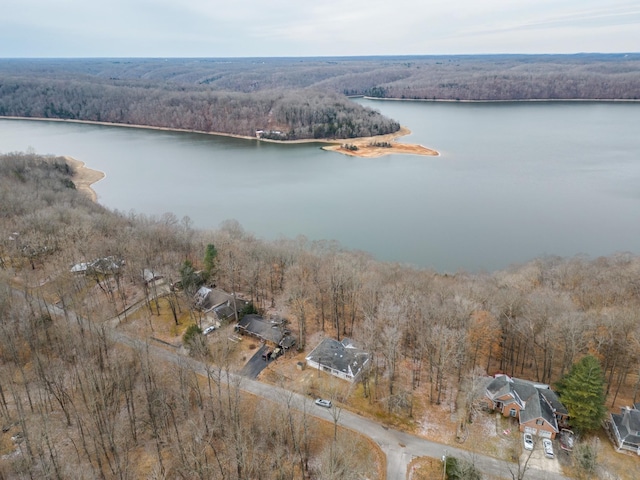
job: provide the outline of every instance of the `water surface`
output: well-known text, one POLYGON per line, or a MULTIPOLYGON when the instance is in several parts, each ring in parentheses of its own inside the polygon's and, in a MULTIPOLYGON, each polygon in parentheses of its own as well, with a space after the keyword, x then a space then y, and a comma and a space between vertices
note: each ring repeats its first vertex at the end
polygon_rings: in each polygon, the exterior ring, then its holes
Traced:
POLYGON ((335 239, 347 247, 370 252, 379 259, 404 262, 444 271, 497 269, 545 255, 607 255, 622 251, 638 252, 640 197, 640 137, 635 131, 640 123, 640 105, 615 103, 532 103, 484 104, 391 102, 359 100, 408 126, 413 133, 402 141, 421 144, 441 151, 441 157, 392 155, 376 159, 361 159, 321 150, 318 144, 278 145, 217 136, 56 122, 0 120, 0 152, 34 150, 40 154, 71 155, 108 175, 94 187, 102 204, 113 209, 155 214, 171 211, 179 217, 189 216, 197 227, 215 228, 225 219, 235 218, 248 230, 266 239, 303 234, 312 239, 335 239))

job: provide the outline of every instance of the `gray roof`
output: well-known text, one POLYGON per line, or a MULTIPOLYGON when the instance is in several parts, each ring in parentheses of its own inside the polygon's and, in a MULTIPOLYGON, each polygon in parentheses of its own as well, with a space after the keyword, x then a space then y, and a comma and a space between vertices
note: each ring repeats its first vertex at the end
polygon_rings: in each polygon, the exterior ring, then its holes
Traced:
POLYGON ((142 272, 142 276, 144 281, 148 283, 158 279, 162 278, 162 275, 155 271, 151 269, 145 268, 142 272))
POLYGON ((623 422, 627 428, 631 433, 640 434, 640 411, 635 408, 627 408, 622 409, 623 422))
POLYGON ((231 303, 225 303, 212 308, 219 320, 226 320, 231 318, 235 316, 235 313, 231 303))
POLYGON ((640 447, 640 411, 635 408, 626 407, 621 409, 621 414, 611 414, 611 417, 621 439, 625 444, 636 447, 640 447))
POLYGON ((500 397, 507 394, 515 395, 519 401, 523 402, 532 395, 537 392, 536 384, 532 382, 515 378, 512 378, 506 375, 499 375, 492 380, 487 387, 488 392, 493 399, 500 397))
POLYGON ((265 340, 270 341, 278 345, 282 339, 283 335, 278 325, 274 325, 264 320, 261 316, 254 314, 249 314, 244 316, 238 323, 238 327, 265 340))
MULTIPOLYGON (((495 399, 507 394, 513 394, 521 404, 526 403, 525 409, 530 409, 530 399, 534 400, 531 408, 538 409, 530 414, 540 416, 548 409, 552 414, 564 415, 568 415, 568 411, 560 401, 556 393, 550 389, 548 385, 521 379, 508 377, 507 375, 499 375, 492 380, 487 387, 487 392, 490 398, 495 399), (534 407, 541 402, 544 403, 545 407, 534 407), (542 399, 536 397, 538 395, 542 396, 542 399)), ((538 417, 528 417, 529 419, 538 417)))
POLYGON ((557 431, 559 431, 555 415, 551 406, 546 400, 541 391, 535 391, 530 397, 526 399, 526 404, 525 409, 520 411, 520 423, 525 423, 535 419, 542 418, 548 423, 557 431))
POLYGON ((70 271, 73 273, 83 273, 91 270, 99 273, 108 274, 112 274, 119 270, 125 263, 122 259, 112 256, 107 256, 109 257, 99 258, 89 262, 84 262, 73 265, 70 271))
MULTIPOLYGON (((218 289, 210 288, 203 286, 196 292, 195 297, 196 305, 204 311, 208 311, 224 304, 230 306, 233 315, 233 309, 234 299, 233 295, 218 289)), ((240 312, 247 302, 238 299, 236 301, 236 307, 240 312)))
POLYGON ((564 405, 561 402, 557 394, 552 389, 546 388, 548 389, 539 389, 539 391, 545 398, 549 403, 554 410, 555 410, 556 414, 564 415, 568 415, 568 411, 564 405))
POLYGON ((487 391, 492 398, 497 398, 505 394, 511 393, 511 383, 509 378, 505 375, 501 375, 496 377, 491 381, 487 387, 487 391))
POLYGON ((340 342, 334 339, 326 338, 305 358, 307 359, 340 372, 355 377, 358 375, 369 360, 370 354, 362 350, 355 348, 349 339, 344 339, 340 342))
POLYGON ((295 338, 289 335, 284 334, 279 323, 275 324, 265 320, 261 316, 254 314, 243 315, 243 317, 238 323, 236 327, 264 340, 272 342, 286 349, 289 348, 295 344, 295 338))

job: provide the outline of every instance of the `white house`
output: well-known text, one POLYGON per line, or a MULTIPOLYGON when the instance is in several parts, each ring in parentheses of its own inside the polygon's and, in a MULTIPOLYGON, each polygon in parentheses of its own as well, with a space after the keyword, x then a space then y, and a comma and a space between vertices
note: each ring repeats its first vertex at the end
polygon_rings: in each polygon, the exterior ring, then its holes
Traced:
POLYGON ((326 338, 317 346, 312 350, 306 358, 307 365, 311 368, 315 368, 329 373, 345 380, 353 382, 368 366, 370 358, 370 354, 355 347, 350 340, 345 338, 341 342, 336 340, 326 338))

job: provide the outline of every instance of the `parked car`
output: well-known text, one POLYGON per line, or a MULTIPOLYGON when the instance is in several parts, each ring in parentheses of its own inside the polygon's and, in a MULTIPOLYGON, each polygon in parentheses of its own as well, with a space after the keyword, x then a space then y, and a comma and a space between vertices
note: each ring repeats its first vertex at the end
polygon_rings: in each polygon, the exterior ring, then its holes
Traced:
POLYGON ((322 399, 319 398, 315 400, 315 404, 319 406, 329 408, 332 406, 332 402, 330 400, 322 399))
POLYGON ((552 442, 550 439, 544 438, 543 441, 543 448, 545 456, 552 459, 554 458, 554 454, 552 442))
POLYGON ((263 360, 267 361, 271 358, 272 352, 272 350, 266 350, 262 355, 263 360))
POLYGON ((562 429, 560 433, 560 445, 563 450, 572 451, 575 441, 575 436, 573 431, 566 429, 562 429))
POLYGON ((533 450, 534 446, 532 434, 528 433, 525 433, 523 438, 524 448, 527 450, 533 450))
POLYGON ((204 335, 207 335, 215 330, 217 328, 214 326, 209 326, 211 327, 207 327, 203 332, 204 335))

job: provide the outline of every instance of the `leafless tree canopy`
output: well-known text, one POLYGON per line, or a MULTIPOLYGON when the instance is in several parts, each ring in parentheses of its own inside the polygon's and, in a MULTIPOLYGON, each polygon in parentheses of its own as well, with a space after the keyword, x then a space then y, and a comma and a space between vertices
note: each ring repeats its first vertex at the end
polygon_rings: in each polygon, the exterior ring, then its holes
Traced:
POLYGON ((583 54, 579 55, 502 55, 466 56, 214 59, 0 59, 0 115, 84 120, 143 125, 253 136, 261 129, 264 137, 279 140, 362 137, 395 132, 399 129, 398 123, 346 99, 343 95, 365 95, 383 98, 436 100, 640 99, 640 54, 583 54))
MULTIPOLYGON (((584 354, 594 354, 603 365, 609 405, 622 395, 627 403, 638 402, 640 359, 640 258, 628 253, 599 258, 542 258, 495 273, 443 275, 430 270, 376 261, 365 253, 345 250, 331 241, 311 242, 304 238, 261 241, 232 220, 215 231, 201 231, 170 214, 159 217, 111 212, 85 198, 71 183, 72 169, 61 159, 18 153, 0 156, 0 419, 4 428, 0 472, 4 477, 107 478, 204 478, 340 478, 343 471, 372 478, 371 461, 360 462, 365 456, 336 458, 335 449, 357 450, 339 435, 323 443, 310 441, 314 427, 305 415, 290 408, 255 407, 236 387, 222 382, 230 368, 227 342, 211 348, 206 379, 195 374, 188 364, 166 364, 147 348, 123 343, 112 323, 125 317, 133 288, 143 289, 139 273, 146 267, 175 282, 186 259, 202 269, 206 247, 212 243, 217 250, 215 279, 218 287, 243 296, 262 312, 272 307, 287 313, 290 327, 303 348, 313 332, 338 338, 349 337, 372 355, 371 368, 362 376, 359 393, 387 416, 412 417, 417 403, 447 404, 464 411, 464 418, 472 419, 478 409, 475 400, 481 374, 500 372, 553 384, 584 354), (121 267, 75 275, 69 269, 76 262, 98 258, 122 259, 121 267)), ((164 300, 185 311, 192 308, 179 294, 166 291, 164 300)), ((158 293, 147 287, 147 308, 152 316, 159 314, 158 293)), ((348 394, 338 399, 348 404, 348 394)))

